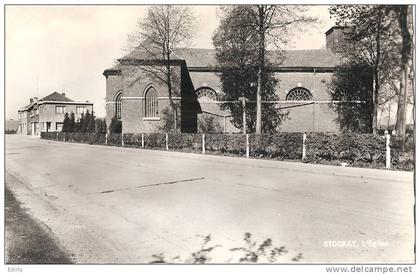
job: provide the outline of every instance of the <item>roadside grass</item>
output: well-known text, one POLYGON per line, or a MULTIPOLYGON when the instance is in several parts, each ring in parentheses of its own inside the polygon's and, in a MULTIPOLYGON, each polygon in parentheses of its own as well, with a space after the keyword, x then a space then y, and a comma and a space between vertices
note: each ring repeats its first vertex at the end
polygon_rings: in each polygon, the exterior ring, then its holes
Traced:
POLYGON ((60 248, 58 243, 54 238, 52 234, 45 225, 41 224, 28 214, 27 210, 21 207, 20 202, 16 200, 12 192, 5 186, 5 264, 70 264, 74 263, 69 255, 65 251, 60 248))

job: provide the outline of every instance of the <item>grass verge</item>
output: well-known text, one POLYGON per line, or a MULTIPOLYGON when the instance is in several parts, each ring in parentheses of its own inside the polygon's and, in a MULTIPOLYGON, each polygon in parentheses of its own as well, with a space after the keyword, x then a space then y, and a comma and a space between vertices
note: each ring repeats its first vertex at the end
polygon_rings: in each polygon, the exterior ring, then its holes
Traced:
POLYGON ((11 191, 6 186, 5 191, 5 264, 72 264, 73 262, 70 256, 61 248, 56 240, 46 226, 40 223, 31 216, 29 214, 26 209, 22 208, 20 202, 16 199, 11 191))

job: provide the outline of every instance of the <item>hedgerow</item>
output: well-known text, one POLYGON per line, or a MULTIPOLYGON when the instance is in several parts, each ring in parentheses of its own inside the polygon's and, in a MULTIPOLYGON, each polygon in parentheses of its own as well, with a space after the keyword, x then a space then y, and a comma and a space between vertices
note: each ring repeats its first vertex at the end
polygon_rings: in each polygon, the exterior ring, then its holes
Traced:
MULTIPOLYGON (((303 161, 308 163, 341 165, 345 162, 348 166, 378 168, 385 168, 386 156, 386 140, 385 136, 370 134, 361 134, 349 133, 345 134, 331 133, 307 133, 305 142, 306 156, 303 161)), ((303 133, 280 133, 278 134, 249 134, 249 152, 251 157, 298 161, 302 160, 303 148, 303 133)), ((202 139, 203 135, 194 133, 169 133, 167 141, 164 133, 149 133, 143 134, 144 148, 150 149, 165 150, 168 140, 168 149, 187 152, 202 152, 202 139)), ((246 134, 205 134, 205 153, 239 156, 246 156, 246 134)), ((404 148, 400 138, 392 136, 390 140, 391 158, 391 168, 401 170, 414 170, 415 159, 414 155, 415 145, 413 136, 408 134, 404 148)), ((105 134, 93 133, 86 133, 42 132, 40 138, 71 142, 79 142, 93 144, 105 144, 105 134)), ((142 148, 142 134, 110 134, 107 141, 107 145, 121 146, 123 137, 124 146, 142 148)))
POLYGON ((299 133, 280 133, 276 134, 259 134, 261 135, 254 134, 250 134, 249 136, 250 156, 255 157, 261 157, 272 158, 282 160, 301 160, 302 156, 303 142, 303 134, 299 133))
POLYGON ((318 163, 325 161, 337 161, 349 164, 351 166, 385 166, 386 154, 386 141, 384 136, 369 134, 362 134, 348 133, 344 134, 326 133, 312 133, 307 134, 306 145, 306 157, 305 162, 318 163))

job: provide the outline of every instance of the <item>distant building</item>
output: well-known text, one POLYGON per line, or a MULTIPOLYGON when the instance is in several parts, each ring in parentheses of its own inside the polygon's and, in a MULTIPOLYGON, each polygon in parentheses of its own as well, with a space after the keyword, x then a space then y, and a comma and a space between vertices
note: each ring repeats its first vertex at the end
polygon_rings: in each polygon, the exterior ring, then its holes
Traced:
MULTIPOLYGON (((328 85, 332 78, 334 72, 341 63, 340 51, 348 45, 344 35, 350 29, 336 26, 326 31, 326 49, 300 50, 290 50, 284 52, 284 62, 271 68, 278 83, 276 87, 276 92, 280 101, 280 106, 289 111, 288 119, 282 122, 279 129, 286 132, 337 132, 339 128, 335 120, 337 115, 331 108, 328 85)), ((122 120, 122 133, 156 132, 161 121, 164 107, 168 106, 168 88, 144 74, 126 77, 122 74, 133 66, 144 66, 151 62, 145 53, 137 49, 125 56, 119 59, 119 64, 103 72, 106 78, 106 113, 107 125, 115 117, 122 120), (130 83, 131 79, 139 79, 134 83, 130 83)), ((181 120, 181 132, 197 132, 197 118, 204 114, 214 116, 220 125, 228 132, 237 132, 242 129, 235 128, 229 120, 230 115, 228 111, 219 108, 217 103, 223 93, 222 84, 218 75, 221 69, 217 67, 214 49, 194 49, 177 49, 172 58, 173 66, 182 80, 180 86, 173 87, 179 92, 176 98, 184 107, 183 98, 190 97, 196 97, 199 103, 199 108, 185 102, 185 111, 181 110, 184 115, 181 120)), ((278 63, 273 54, 272 64, 278 63)))
POLYGON ((42 132, 46 132, 61 131, 65 113, 75 113, 76 118, 80 118, 82 113, 84 113, 89 110, 89 112, 93 112, 93 103, 87 101, 85 102, 76 102, 65 96, 65 93, 55 92, 39 100, 38 97, 30 98, 30 103, 26 106, 18 110, 19 121, 18 126, 18 133, 26 135, 38 135, 42 132))
POLYGON ((19 122, 19 121, 11 119, 9 119, 5 121, 5 131, 6 131, 10 132, 15 131, 17 132, 19 127, 18 128, 19 122))

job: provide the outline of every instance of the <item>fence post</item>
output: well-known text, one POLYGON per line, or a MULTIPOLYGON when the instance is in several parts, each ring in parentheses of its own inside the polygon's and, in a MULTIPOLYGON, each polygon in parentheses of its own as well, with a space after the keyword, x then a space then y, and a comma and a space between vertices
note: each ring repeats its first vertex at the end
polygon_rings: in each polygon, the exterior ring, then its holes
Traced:
POLYGON ((168 133, 167 132, 165 137, 166 139, 166 151, 168 151, 168 133))
POLYGON ((56 139, 58 142, 58 132, 56 132, 56 139))
POLYGON ((123 135, 121 132, 121 145, 124 146, 124 142, 123 135))
POLYGON ((203 132, 202 137, 202 154, 205 154, 205 135, 203 132))
POLYGON ((246 134, 246 158, 249 158, 249 152, 250 154, 249 145, 249 134, 246 134))
POLYGON ((386 144, 386 168, 389 169, 391 168, 391 159, 390 142, 390 136, 387 130, 385 130, 386 144))
POLYGON ((108 135, 106 132, 105 137, 105 144, 109 143, 108 142, 108 135))
POLYGON ((306 133, 304 133, 303 136, 303 143, 302 158, 302 163, 306 157, 306 133))
POLYGON ((141 137, 142 138, 141 141, 142 148, 144 148, 144 135, 142 132, 141 137))

